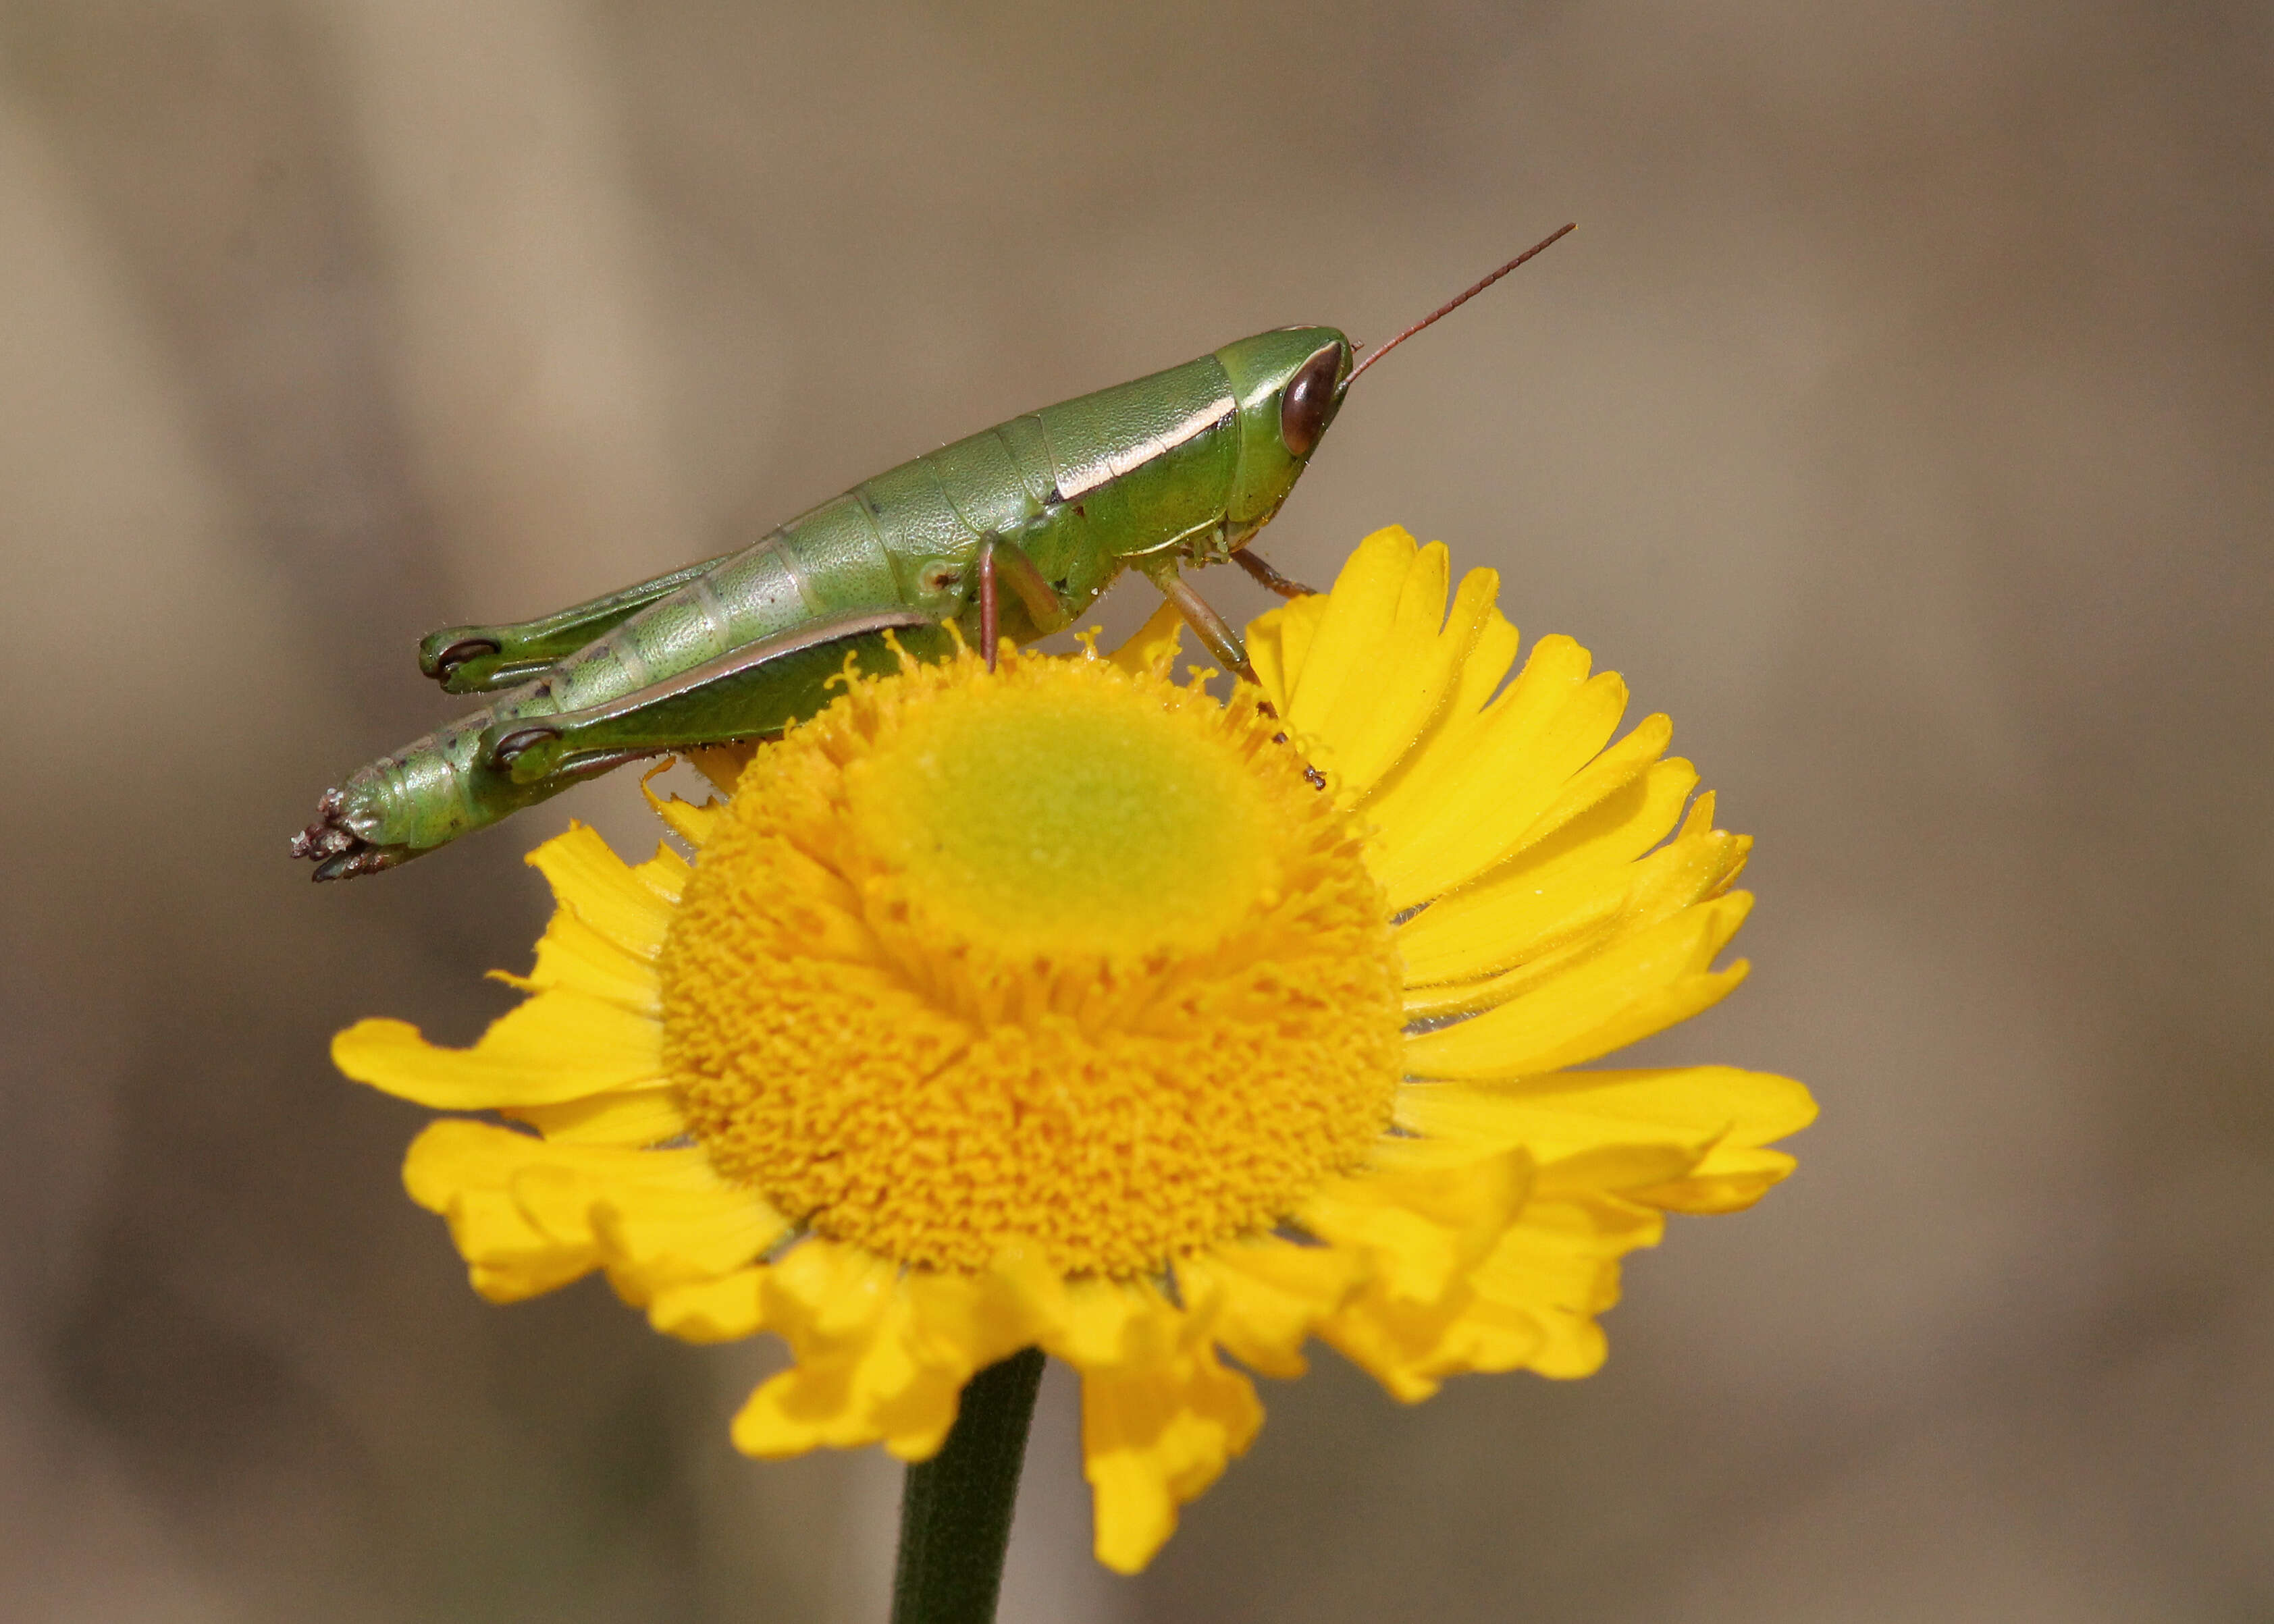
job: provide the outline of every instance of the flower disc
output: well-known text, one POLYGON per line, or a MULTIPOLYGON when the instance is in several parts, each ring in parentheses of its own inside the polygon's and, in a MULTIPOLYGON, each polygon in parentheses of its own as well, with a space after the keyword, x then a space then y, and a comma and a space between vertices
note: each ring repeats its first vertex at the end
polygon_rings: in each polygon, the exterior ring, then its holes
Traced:
POLYGON ((662 956, 665 1051, 697 1137, 719 1167, 817 1232, 906 1264, 971 1269, 1021 1244, 1067 1272, 1140 1276, 1226 1237, 1269 1229, 1328 1179, 1360 1164, 1389 1122, 1404 1043, 1400 980, 1386 900, 1365 865, 1359 831, 1311 785, 1269 714, 1096 660, 1012 659, 992 675, 969 657, 857 686, 825 714, 753 759, 689 883, 662 956))

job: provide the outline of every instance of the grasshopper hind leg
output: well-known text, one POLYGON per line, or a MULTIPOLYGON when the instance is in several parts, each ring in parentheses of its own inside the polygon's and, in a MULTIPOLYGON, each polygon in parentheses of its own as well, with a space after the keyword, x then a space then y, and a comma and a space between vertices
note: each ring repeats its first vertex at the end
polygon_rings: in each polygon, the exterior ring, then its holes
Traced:
POLYGON ((445 627, 429 634, 419 642, 418 662, 421 673, 454 695, 507 690, 531 679, 600 637, 644 608, 712 571, 727 554, 687 567, 538 619, 523 622, 445 627))
POLYGON ((502 772, 517 785, 533 785, 648 756, 761 738, 818 711, 832 698, 849 667, 877 673, 897 669, 903 652, 919 658, 939 658, 953 643, 941 620, 924 612, 904 608, 846 615, 752 643, 677 677, 590 709, 500 719, 486 728, 474 757, 480 771, 502 772))

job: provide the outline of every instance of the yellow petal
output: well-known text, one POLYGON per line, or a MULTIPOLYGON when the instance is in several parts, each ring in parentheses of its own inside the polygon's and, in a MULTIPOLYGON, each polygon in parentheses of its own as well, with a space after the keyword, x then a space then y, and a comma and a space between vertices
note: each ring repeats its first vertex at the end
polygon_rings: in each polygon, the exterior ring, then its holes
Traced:
MULTIPOLYGON (((456 1213, 447 1198, 477 1186, 487 1196, 501 1191, 529 1232, 563 1255, 606 1267, 621 1296, 643 1304, 659 1287, 730 1273, 748 1264, 787 1227, 755 1195, 723 1182, 700 1150, 652 1151, 555 1144, 482 1124, 459 1123, 438 1139, 431 1129, 406 1167, 406 1178, 421 1204, 456 1213)), ((467 1233, 454 1214, 454 1228, 471 1260, 489 1261, 494 1242, 467 1233)), ((497 1222, 502 1209, 483 1208, 486 1219, 497 1222)))
MULTIPOLYGON (((1482 1259, 1477 1259, 1440 1297, 1426 1302, 1391 1295, 1379 1280, 1368 1280, 1358 1293, 1321 1325, 1318 1335, 1402 1402, 1418 1402, 1435 1394, 1443 1376, 1468 1367, 1462 1360, 1476 1355, 1475 1337, 1460 1329, 1470 1318, 1476 1296, 1466 1277, 1482 1259)), ((1521 1350, 1507 1357, 1523 1357, 1521 1350)))
MULTIPOLYGON (((1475 1156, 1461 1165, 1364 1174, 1337 1181, 1314 1194, 1296 1215, 1310 1233, 1367 1259, 1370 1291, 1393 1301, 1433 1305, 1458 1287, 1466 1271, 1485 1254, 1522 1207, 1532 1182, 1531 1160, 1521 1148, 1475 1156)), ((1395 1150, 1395 1141, 1384 1147, 1385 1159, 1395 1150)))
POLYGON ((1421 982, 1473 978, 1516 964, 1546 949, 1532 943, 1535 935, 1557 936, 1547 921, 1562 912, 1623 892, 1631 879, 1630 864, 1672 830, 1697 777, 1688 763, 1657 761, 1670 733, 1662 717, 1653 717, 1599 757, 1573 779, 1519 841, 1516 850, 1483 877, 1432 904, 1400 931, 1399 942, 1414 981, 1421 982))
MULTIPOLYGON (((1597 1184, 1648 1176, 1676 1167, 1684 1153, 1664 1147, 1650 1155, 1620 1157, 1609 1162, 1571 1158, 1555 1172, 1542 1168, 1540 1194, 1470 1278, 1474 1300, 1464 1318, 1502 1326, 1530 1325, 1537 1342, 1522 1363, 1540 1374, 1565 1380, 1592 1373, 1602 1363, 1606 1343, 1594 1319, 1618 1302, 1620 1258, 1636 1248, 1656 1244, 1664 1229, 1661 1216, 1597 1184)), ((1449 1354, 1461 1339, 1457 1334, 1447 1339, 1449 1354)), ((1508 1368, 1473 1365, 1458 1368, 1508 1368)))
MULTIPOLYGON (((1685 758, 1671 758, 1652 762, 1641 772, 1553 831, 1526 843, 1490 874, 1454 895, 1458 898, 1479 897, 1503 889, 1538 889, 1561 883, 1571 875, 1623 867, 1650 850, 1675 831, 1699 775, 1685 758)), ((1630 740, 1643 733, 1639 726, 1630 740)))
POLYGON ((1114 665, 1134 674, 1164 674, 1170 670, 1179 651, 1185 621, 1174 602, 1164 598, 1138 631, 1109 656, 1114 665))
POLYGON ((716 1277, 741 1269, 760 1255, 789 1229, 787 1221, 752 1193, 730 1189, 701 1200, 662 1199, 650 1192, 632 1192, 621 1187, 595 1206, 595 1226, 612 1283, 627 1301, 641 1306, 664 1286, 716 1277))
POLYGON ((1575 1065, 1638 1040, 1713 1004, 1733 989, 1746 969, 1743 961, 1719 974, 1710 971, 1711 961, 1740 925, 1751 901, 1741 892, 1697 906, 1621 942, 1532 992, 1469 1019, 1407 1040, 1407 1072, 1416 1078, 1457 1079, 1525 1075, 1575 1065))
POLYGON ((974 1273, 923 1269, 909 1270, 902 1287, 914 1311, 913 1331, 935 1363, 964 1365, 975 1371, 1043 1340, 1057 1329, 1063 1319, 1064 1281, 1037 1259, 1003 1255, 983 1270, 974 1273))
POLYGON ((1442 1352, 1448 1360, 1472 1352, 1489 1357, 1523 1348, 1519 1365, 1481 1364, 1463 1368, 1487 1370, 1525 1367, 1550 1377, 1570 1379, 1592 1373, 1601 1365, 1608 1347, 1595 1317, 1616 1304, 1620 1266, 1570 1244, 1544 1224, 1516 1231, 1479 1273, 1477 1290, 1459 1327, 1449 1333, 1442 1352))
POLYGON ((1417 549, 1411 536, 1394 526, 1363 543, 1329 595, 1302 599, 1260 618, 1249 629, 1260 680, 1302 742, 1334 777, 1340 804, 1362 804, 1395 788, 1414 756, 1435 751, 1441 733, 1459 727, 1495 688, 1515 651, 1516 632, 1494 608, 1498 576, 1490 569, 1468 572, 1448 616, 1445 598, 1449 563, 1442 543, 1417 549))
POLYGON ((1469 891, 1432 905, 1398 929, 1397 944, 1408 988, 1483 980, 1531 961, 1613 922, 1620 916, 1633 881, 1630 864, 1569 875, 1561 883, 1540 886, 1504 885, 1469 891))
POLYGON ((904 1330, 905 1308, 893 1308, 864 1340, 822 1357, 802 1357, 798 1365, 763 1383, 734 1419, 731 1440, 742 1452, 763 1458, 782 1458, 822 1447, 845 1448, 881 1442, 902 1459, 922 1459, 936 1452, 953 1422, 960 1390, 968 1375, 923 1365, 913 1357, 904 1330))
POLYGON ((431 1124, 412 1143, 403 1166, 404 1186, 415 1202, 445 1217, 477 1290, 493 1302, 517 1301, 556 1288, 597 1267, 599 1252, 589 1238, 563 1240, 537 1226, 509 1193, 512 1178, 546 1154, 541 1140, 491 1124, 453 1119, 431 1124))
POLYGON ((1811 1124, 1818 1109, 1805 1086, 1788 1078, 1728 1067, 1562 1072, 1505 1082, 1422 1084, 1400 1091, 1397 1122, 1411 1131, 1476 1147, 1523 1145, 1545 1161, 1608 1142, 1708 1143, 1705 1156, 1679 1177, 1626 1189, 1628 1198, 1658 1207, 1695 1213, 1727 1213, 1748 1207, 1793 1169, 1792 1157, 1765 1147, 1811 1124))
POLYGON ((1487 882, 1424 911, 1400 933, 1401 951, 1419 957, 1423 985, 1405 1000, 1409 1019, 1486 1010, 1554 981, 1567 986, 1570 970, 1694 905, 1722 895, 1743 866, 1751 840, 1710 828, 1711 795, 1699 798, 1706 816, 1692 816, 1677 838, 1642 860, 1532 891, 1487 882), (1444 915, 1434 927, 1427 921, 1442 908, 1444 915), (1623 884, 1614 902, 1611 887, 1623 884))
POLYGON ((659 951, 671 917, 670 898, 647 882, 647 877, 618 857, 593 828, 573 823, 568 831, 534 849, 524 860, 545 875, 560 906, 574 913, 595 931, 623 951, 651 961, 659 951))
POLYGON ((731 1433, 737 1448, 762 1458, 792 1455, 817 1447, 852 1447, 880 1440, 876 1413, 877 1393, 907 1373, 905 1356, 890 1333, 895 1281, 892 1265, 861 1250, 810 1238, 791 1249, 761 1274, 760 1311, 766 1324, 786 1337, 797 1358, 797 1365, 762 1385, 735 1417, 731 1433))
MULTIPOLYGON (((681 756, 722 793, 732 794, 742 772, 761 746, 753 742, 692 748, 681 752, 681 756)), ((651 770, 643 779, 643 788, 647 780, 669 769, 668 760, 660 767, 651 770)))
MULTIPOLYGON (((1361 797, 1352 801, 1377 821, 1383 805, 1396 810, 1418 800, 1423 804, 1444 786, 1460 780, 1464 764, 1487 726, 1487 708, 1513 664, 1520 643, 1517 628, 1487 603, 1465 658, 1457 665, 1450 695, 1398 761, 1361 797)), ((1472 571, 1463 579, 1463 594, 1490 588, 1494 581, 1491 571, 1472 571)), ((1331 742, 1316 746, 1322 756, 1331 755, 1331 742)))
POLYGON ((680 838, 699 851, 708 841, 725 809, 723 801, 712 801, 699 806, 674 796, 659 796, 648 788, 644 778, 641 788, 651 811, 680 838))
MULTIPOLYGON (((1452 708, 1462 690, 1461 676, 1480 641, 1495 623, 1503 624, 1494 607, 1498 575, 1489 569, 1471 570, 1463 579, 1448 615, 1441 572, 1417 569, 1410 575, 1390 640, 1377 656, 1382 673, 1367 704, 1353 706, 1354 695, 1346 689, 1343 710, 1329 725, 1337 768, 1349 786, 1362 792, 1389 780, 1410 755, 1421 748, 1452 708), (1416 617, 1411 606, 1418 593, 1424 613, 1416 617)), ((1421 555, 1427 560, 1435 553, 1434 544, 1421 555)))
POLYGON ((1372 808, 1379 827, 1379 874, 1397 910, 1417 906, 1478 877, 1520 847, 1525 835, 1611 738, 1626 703, 1625 684, 1614 673, 1586 678, 1586 652, 1566 638, 1551 636, 1536 644, 1525 669, 1486 713, 1486 724, 1463 754, 1457 776, 1439 780, 1426 799, 1412 787, 1425 780, 1418 772, 1372 808))
POLYGON ((1095 1494, 1095 1552, 1101 1563, 1126 1575, 1140 1571, 1174 1530, 1179 1505, 1197 1496, 1220 1474, 1228 1459, 1246 1450, 1261 1424, 1262 1410, 1247 1379, 1224 1366, 1204 1342, 1168 1364, 1133 1370, 1085 1371, 1082 1382, 1084 1470, 1095 1494))
POLYGON ((1600 1147, 1535 1169, 1521 1147, 1480 1162, 1474 1148, 1397 1139, 1385 1144, 1382 1160, 1397 1170, 1351 1180, 1337 1194, 1345 1210, 1306 1211, 1305 1225, 1353 1250, 1371 1248, 1372 1272, 1354 1295, 1321 1322, 1319 1334, 1404 1402, 1427 1398, 1448 1374, 1529 1365, 1568 1372, 1599 1339, 1589 1320, 1615 1297, 1616 1255, 1655 1240, 1662 1219, 1631 1192, 1683 1174, 1702 1153, 1698 1145, 1600 1147), (1487 1289, 1486 1275, 1509 1279, 1510 1259, 1525 1262, 1534 1282, 1553 1264, 1564 1295, 1542 1303, 1487 1289), (1412 1214, 1403 1223, 1355 1210, 1352 1187, 1412 1214), (1498 1191, 1476 1175, 1498 1172, 1498 1191))
POLYGON ((1352 1364, 1375 1379, 1390 1395, 1404 1403, 1416 1403, 1435 1395, 1442 1379, 1434 1370, 1451 1327, 1459 1321, 1472 1295, 1465 1287, 1459 1295, 1434 1304, 1424 1304, 1392 1300, 1370 1286, 1328 1319, 1320 1327, 1320 1336, 1352 1364))
POLYGON ((905 1462, 913 1463, 930 1459, 940 1451, 959 1412, 961 1392, 974 1372, 912 1365, 909 1376, 878 1408, 878 1440, 888 1453, 905 1462))
POLYGON ((1414 1132, 1485 1149, 1525 1145, 1545 1161, 1607 1143, 1713 1144, 1713 1154, 1761 1147, 1810 1125, 1817 1109, 1804 1086, 1787 1078, 1725 1065, 1562 1072, 1511 1080, 1410 1085, 1400 1091, 1396 1109, 1398 1124, 1414 1132))
POLYGON ((1187 1342, 1186 1316, 1149 1282, 1110 1280, 1092 1277, 1068 1281, 1059 1320, 1043 1344, 1050 1351, 1083 1371, 1162 1364, 1187 1342))
POLYGON ((1663 1218, 1632 1198, 1630 1186, 1677 1174, 1697 1158, 1696 1147, 1620 1146, 1539 1166, 1524 1205, 1435 1303, 1399 1300, 1370 1283, 1321 1327, 1321 1335, 1404 1402, 1427 1398, 1449 1374, 1528 1368, 1559 1375, 1581 1374, 1600 1361, 1602 1341, 1593 1318, 1616 1302, 1618 1257, 1635 1247, 1657 1241, 1663 1218))
POLYGON ((660 1025, 609 1002, 562 989, 538 993, 493 1023, 472 1048, 461 1050, 433 1046, 408 1023, 385 1019, 368 1019, 334 1037, 332 1061, 343 1074, 393 1094, 438 1109, 461 1110, 555 1104, 620 1088, 638 1088, 665 1080, 660 1025))
POLYGON ((574 824, 568 833, 539 847, 527 860, 546 872, 559 904, 538 947, 536 966, 527 977, 492 971, 493 977, 530 992, 561 987, 615 1003, 627 1009, 652 1016, 659 1011, 659 989, 653 961, 660 931, 652 914, 675 902, 689 868, 685 860, 664 847, 651 862, 634 867, 624 864, 588 828, 574 824))
POLYGON ((1671 741, 1671 719, 1663 713, 1653 713, 1594 757, 1570 778, 1550 804, 1527 826, 1510 848, 1511 856, 1546 838, 1632 783, 1658 761, 1671 741))
POLYGON ((851 1447, 877 1441, 903 1460, 922 1460, 937 1452, 953 1424, 961 1387, 990 1350, 944 1335, 944 1323, 922 1324, 923 1308, 938 1305, 939 1290, 955 1291, 955 1282, 935 1281, 930 1303, 913 1292, 888 1261, 834 1243, 809 1239, 765 1271, 759 1292, 765 1323, 786 1336, 797 1357, 797 1365, 762 1385, 735 1417, 731 1434, 737 1447, 754 1455, 778 1458, 818 1447, 851 1447))
POLYGON ((555 912, 538 945, 535 966, 526 977, 499 971, 490 972, 491 977, 528 993, 561 988, 599 998, 652 1019, 660 1013, 659 981, 651 959, 626 951, 597 930, 565 906, 555 912))
POLYGON ((505 1109, 501 1114, 535 1127, 547 1139, 557 1143, 637 1147, 657 1145, 688 1133, 689 1127, 681 1091, 672 1084, 657 1084, 553 1105, 505 1109))
POLYGON ((1264 1374, 1284 1379, 1298 1378, 1306 1371, 1302 1345, 1359 1287, 1367 1267, 1359 1254, 1337 1247, 1299 1245, 1268 1237, 1230 1242, 1179 1263, 1177 1273, 1184 1300, 1208 1325, 1214 1338, 1244 1365, 1264 1374))
POLYGON ((1328 611, 1329 600, 1326 595, 1314 595, 1291 602, 1265 618, 1276 618, 1288 686, 1272 697, 1283 710, 1291 694, 1291 686, 1306 663, 1328 611))
MULTIPOLYGON (((1554 1334, 1540 1315, 1523 1306, 1508 1304, 1472 1290, 1457 1311, 1447 1315, 1425 1350, 1417 1346, 1398 1371, 1401 1385, 1414 1386, 1426 1396, 1448 1375, 1469 1373, 1499 1373, 1525 1368, 1541 1358, 1554 1334)), ((1392 1393, 1404 1397, 1395 1385, 1392 1393)))
POLYGON ((766 1317, 802 1355, 835 1344, 865 1341, 889 1304, 897 1274, 893 1265, 862 1249, 816 1237, 791 1248, 768 1270, 764 1284, 766 1317))
POLYGON ((1785 1153, 1763 1147, 1716 1147, 1691 1173, 1680 1179, 1631 1192, 1632 1199, 1665 1209, 1698 1214, 1728 1214, 1745 1209, 1797 1168, 1796 1159, 1785 1153))
MULTIPOLYGON (((438 1162, 436 1171, 456 1169, 456 1177, 482 1177, 501 1189, 527 1170, 541 1169, 557 1171, 577 1190, 653 1192, 659 1199, 715 1200, 729 1196, 748 1199, 723 1182, 700 1149, 648 1150, 558 1144, 495 1124, 452 1117, 430 1124, 412 1147, 418 1157, 440 1155, 446 1148, 451 1158, 447 1169, 438 1162)), ((548 1211, 537 1216, 537 1222, 561 1234, 589 1238, 591 1229, 580 1207, 576 1215, 557 1219, 548 1211)), ((414 1180, 413 1198, 431 1206, 414 1180)), ((407 1179, 419 1162, 406 1166, 407 1179)))
POLYGON ((751 1267, 711 1279, 687 1281, 659 1289, 647 1302, 649 1323, 659 1332, 699 1344, 743 1339, 764 1327, 760 1296, 761 1267, 751 1267))
POLYGON ((1362 689, 1380 676, 1366 657, 1389 631, 1419 549, 1412 535, 1394 525, 1368 536, 1344 565, 1329 594, 1299 670, 1290 669, 1291 690, 1283 715, 1293 732, 1322 737, 1345 689, 1356 684, 1362 689))
MULTIPOLYGON (((1349 652, 1352 670, 1365 673, 1365 680, 1345 681, 1325 715, 1308 726, 1299 717, 1296 724, 1304 733, 1331 741, 1337 771, 1351 790, 1362 792, 1387 771, 1431 720, 1449 693, 1451 676, 1477 630, 1472 613, 1444 648, 1438 646, 1445 614, 1450 558, 1442 542, 1421 548, 1410 562, 1387 620, 1373 641, 1349 652)), ((1490 586, 1487 583, 1483 606, 1489 607, 1490 586)))
POLYGON ((1283 634, 1284 622, 1274 611, 1249 623, 1244 638, 1251 666, 1266 702, 1270 704, 1276 714, 1286 687, 1283 634))
POLYGON ((1480 685, 1474 660, 1444 724, 1434 731, 1396 778, 1367 803, 1385 847, 1399 853, 1428 828, 1450 799, 1465 794, 1489 810, 1506 791, 1525 789, 1537 776, 1536 764, 1523 758, 1523 748, 1585 685, 1592 662, 1588 652, 1567 636, 1551 635, 1537 643, 1517 677, 1503 688, 1480 685), (1477 781, 1480 769, 1489 777, 1490 784, 1479 794, 1477 781))
POLYGON ((1707 1152, 1711 1140, 1701 1139, 1691 1142, 1631 1142, 1599 1145, 1537 1163, 1532 1192, 1534 1199, 1523 1214, 1525 1223, 1537 1222, 1560 1202, 1588 1206, 1586 1220, 1590 1234, 1620 1237, 1605 1256, 1657 1242, 1663 1231, 1663 1214, 1627 1200, 1629 1192, 1681 1177, 1707 1152), (1609 1203, 1600 1212, 1593 1209, 1597 1202, 1609 1203))

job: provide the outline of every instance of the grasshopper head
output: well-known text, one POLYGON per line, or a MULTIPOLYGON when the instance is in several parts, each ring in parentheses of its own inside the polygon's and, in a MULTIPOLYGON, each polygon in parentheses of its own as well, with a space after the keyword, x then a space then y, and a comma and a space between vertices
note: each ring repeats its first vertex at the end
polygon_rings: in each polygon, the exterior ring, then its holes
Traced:
POLYGON ((1277 329, 1237 342, 1215 352, 1216 360, 1224 367, 1238 401, 1239 462, 1227 516, 1236 529, 1252 530, 1267 521, 1284 500, 1338 410, 1353 367, 1353 348, 1341 331, 1322 326, 1277 329))
POLYGON ((1321 327, 1292 327, 1259 335, 1220 349, 1215 355, 1228 374, 1239 404, 1239 461, 1227 515, 1238 545, 1269 518, 1289 493, 1356 377, 1398 346, 1450 313, 1576 228, 1568 223, 1357 360, 1352 344, 1340 330, 1321 327))

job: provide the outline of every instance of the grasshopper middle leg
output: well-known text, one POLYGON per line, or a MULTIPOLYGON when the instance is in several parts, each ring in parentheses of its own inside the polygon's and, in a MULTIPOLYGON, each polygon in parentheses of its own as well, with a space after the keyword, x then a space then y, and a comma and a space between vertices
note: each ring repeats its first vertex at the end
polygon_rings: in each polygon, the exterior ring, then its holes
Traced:
POLYGON ((976 572, 981 644, 986 666, 991 673, 997 665, 1000 632, 1000 587, 1006 583, 1019 598, 1037 632, 1045 634, 1063 629, 1072 620, 1062 599, 1026 552, 1007 537, 998 534, 986 537, 980 545, 976 572))

